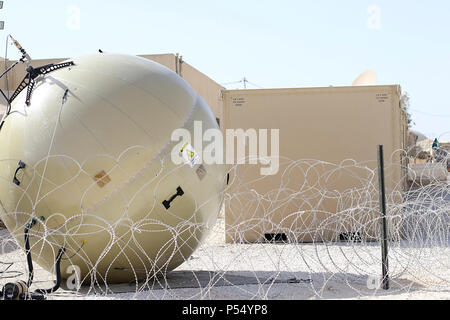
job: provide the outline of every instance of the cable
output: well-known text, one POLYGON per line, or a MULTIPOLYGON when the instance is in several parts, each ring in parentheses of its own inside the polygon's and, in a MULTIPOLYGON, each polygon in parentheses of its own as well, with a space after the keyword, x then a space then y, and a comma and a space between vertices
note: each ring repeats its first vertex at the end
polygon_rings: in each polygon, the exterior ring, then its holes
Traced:
MULTIPOLYGON (((5 57, 4 59, 5 65, 5 70, 9 69, 8 68, 7 59, 8 54, 9 34, 6 39, 5 57)), ((7 97, 8 97, 7 101, 9 101, 10 96, 9 95, 9 85, 8 74, 6 71, 6 79, 5 77, 6 85, 7 97)))
POLYGON ((450 115, 445 115, 441 114, 441 115, 436 114, 432 114, 424 112, 419 110, 414 109, 410 109, 408 110, 413 111, 424 115, 436 117, 446 117, 450 118, 450 115))
POLYGON ((10 35, 9 36, 13 42, 13 43, 16 47, 22 54, 22 58, 19 60, 26 63, 28 67, 30 64, 32 59, 31 58, 26 51, 20 44, 19 42, 10 35))
POLYGON ((34 291, 34 293, 43 295, 50 294, 58 290, 60 286, 61 280, 60 263, 62 256, 65 252, 65 248, 63 246, 59 251, 56 260, 55 265, 56 279, 56 283, 54 287, 50 289, 38 289, 34 291))
POLYGON ((244 83, 248 83, 260 89, 264 89, 264 88, 256 84, 249 81, 245 78, 241 79, 243 80, 237 81, 226 83, 221 83, 222 86, 230 85, 235 84, 241 83, 244 82, 244 83))
MULTIPOLYGON (((7 283, 0 292, 0 296, 4 299, 13 300, 24 300, 28 299, 35 300, 45 300, 45 295, 53 293, 59 289, 61 282, 61 277, 60 264, 62 256, 65 252, 65 248, 61 247, 58 252, 55 263, 56 283, 51 289, 38 289, 33 292, 28 291, 33 282, 34 271, 30 248, 29 237, 29 231, 38 221, 34 218, 26 225, 24 230, 25 248, 28 266, 28 280, 26 284, 24 281, 19 281, 15 283, 7 283)), ((12 264, 11 263, 5 271, 9 269, 12 264)))
POLYGON ((8 274, 13 274, 15 275, 1 276, 0 276, 0 280, 7 279, 11 279, 19 277, 23 275, 23 272, 19 271, 12 270, 8 270, 15 264, 12 262, 4 262, 0 261, 0 264, 5 265, 7 265, 6 269, 2 271, 0 271, 0 275, 8 274))
POLYGON ((25 246, 25 251, 27 259, 28 269, 28 276, 27 287, 30 287, 32 283, 34 275, 33 265, 32 260, 30 249, 29 238, 29 230, 36 224, 36 220, 33 218, 31 222, 27 224, 24 230, 25 246))
MULTIPOLYGON (((0 92, 4 98, 7 104, 7 108, 3 117, 0 124, 0 131, 2 127, 6 118, 11 112, 11 104, 9 86, 9 80, 8 75, 11 70, 19 64, 19 62, 24 62, 24 58, 25 59, 31 59, 26 52, 14 38, 9 34, 6 39, 5 56, 4 60, 5 66, 5 70, 0 76, 0 80, 4 75, 5 77, 6 96, 2 89, 0 89, 0 92), (22 53, 21 59, 17 61, 9 67, 7 62, 9 38, 16 42, 15 44, 22 53)), ((29 60, 28 60, 27 64, 29 64, 29 60)))
POLYGON ((234 84, 241 83, 244 81, 242 80, 238 81, 237 81, 226 83, 225 83, 220 84, 224 86, 234 84))
POLYGON ((261 89, 265 89, 264 88, 247 80, 248 83, 253 85, 254 86, 255 86, 261 89))
MULTIPOLYGON (((60 69, 75 65, 73 61, 56 64, 50 64, 34 68, 31 65, 31 58, 22 46, 10 35, 8 35, 6 40, 5 59, 5 71, 0 76, 1 79, 6 74, 6 82, 7 96, 0 88, 0 92, 7 104, 7 108, 0 123, 0 130, 1 130, 7 117, 11 114, 11 103, 23 90, 27 90, 26 100, 25 102, 28 107, 31 103, 31 96, 36 83, 35 79, 39 77, 60 69), (27 66, 26 70, 27 74, 10 97, 8 73, 20 62, 25 63, 27 66), (22 54, 21 59, 8 68, 7 60, 9 39, 9 37, 17 48, 22 54)), ((63 100, 67 97, 67 89, 66 91, 63 100)))

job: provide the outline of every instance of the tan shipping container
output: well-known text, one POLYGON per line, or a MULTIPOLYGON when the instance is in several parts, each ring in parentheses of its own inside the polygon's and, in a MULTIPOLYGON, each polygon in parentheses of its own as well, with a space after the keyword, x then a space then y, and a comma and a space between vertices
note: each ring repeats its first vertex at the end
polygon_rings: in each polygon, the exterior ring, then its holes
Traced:
MULTIPOLYGON (((405 160, 401 152, 405 146, 407 135, 406 117, 400 105, 401 89, 398 85, 384 86, 365 86, 287 89, 242 90, 224 91, 224 129, 267 129, 270 142, 270 129, 279 129, 280 170, 274 176, 260 176, 261 165, 244 164, 237 166, 237 171, 231 171, 229 195, 225 210, 226 242, 263 242, 266 233, 285 233, 289 241, 336 241, 344 234, 356 233, 368 241, 376 237, 378 224, 377 145, 383 145, 386 164, 387 192, 391 194, 395 189, 401 197, 405 179, 405 160)), ((395 225, 391 222, 391 227, 398 228, 398 220, 395 225)))

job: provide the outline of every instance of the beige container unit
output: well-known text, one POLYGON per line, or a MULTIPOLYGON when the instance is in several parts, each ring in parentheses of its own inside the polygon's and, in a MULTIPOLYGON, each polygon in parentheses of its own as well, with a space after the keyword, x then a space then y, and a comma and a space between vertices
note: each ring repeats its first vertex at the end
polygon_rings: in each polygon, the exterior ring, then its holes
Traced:
MULTIPOLYGON (((405 161, 401 152, 406 142, 406 118, 400 106, 401 87, 397 85, 386 86, 336 87, 296 89, 240 90, 224 91, 224 129, 268 129, 270 142, 270 129, 279 129, 280 167, 278 174, 271 176, 260 176, 261 165, 239 164, 237 171, 231 171, 229 194, 231 198, 226 202, 226 242, 263 242, 266 233, 284 233, 290 241, 335 241, 345 234, 360 232, 361 237, 370 240, 376 236, 378 209, 378 196, 376 171, 377 145, 384 144, 387 176, 387 192, 397 190, 400 197, 405 179, 405 161)), ((392 227, 397 228, 399 223, 393 223, 392 227)))
POLYGON ((221 119, 223 118, 223 105, 222 92, 225 88, 220 85, 187 63, 183 62, 179 70, 180 76, 188 82, 192 87, 205 101, 208 105, 218 121, 220 126, 221 119))

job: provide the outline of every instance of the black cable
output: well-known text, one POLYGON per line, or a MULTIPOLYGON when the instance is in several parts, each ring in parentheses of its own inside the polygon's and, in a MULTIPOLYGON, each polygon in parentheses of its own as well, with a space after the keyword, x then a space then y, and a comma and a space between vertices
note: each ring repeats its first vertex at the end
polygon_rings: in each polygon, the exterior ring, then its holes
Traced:
MULTIPOLYGON (((60 264, 62 256, 65 252, 65 248, 61 247, 56 258, 55 264, 56 282, 55 286, 49 289, 38 289, 31 293, 27 295, 33 300, 43 300, 45 295, 50 294, 58 290, 60 286, 61 282, 61 277, 60 264)), ((24 230, 25 244, 25 249, 27 258, 28 270, 28 276, 27 287, 30 288, 33 282, 34 275, 34 271, 31 253, 29 241, 29 230, 38 222, 33 218, 30 223, 26 225, 24 230)))
POLYGON ((9 268, 15 263, 11 262, 4 262, 0 261, 0 264, 5 265, 7 265, 6 269, 2 271, 0 271, 0 280, 7 279, 11 279, 19 277, 23 275, 23 273, 19 271, 13 270, 9 270, 9 268), (2 276, 6 274, 11 274, 7 276, 2 276), (11 275, 12 274, 14 275, 11 275))
POLYGON ((8 52, 8 47, 10 35, 8 35, 6 41, 5 56, 4 60, 5 64, 5 71, 0 75, 0 79, 5 75, 6 75, 5 80, 7 95, 0 89, 0 92, 5 100, 7 104, 7 107, 3 118, 1 123, 0 124, 0 131, 2 128, 5 120, 11 112, 11 105, 9 89, 9 84, 8 73, 20 62, 24 62, 25 56, 25 54, 22 54, 22 58, 14 63, 9 67, 8 66, 7 60, 8 52))
POLYGON ((15 67, 19 62, 20 61, 16 61, 16 62, 4 71, 0 76, 0 78, 1 78, 15 67))
POLYGON ((450 114, 433 114, 422 111, 421 110, 413 109, 410 108, 409 110, 412 111, 428 116, 435 117, 450 117, 450 114))
POLYGON ((32 283, 34 275, 34 272, 32 260, 30 249, 29 238, 29 230, 36 224, 36 220, 33 218, 31 222, 25 226, 24 232, 25 244, 25 251, 27 259, 28 269, 28 276, 27 287, 30 287, 32 283))
POLYGON ((50 294, 58 290, 60 286, 61 282, 61 278, 60 265, 61 258, 65 251, 66 250, 62 247, 59 251, 56 260, 55 265, 56 279, 56 283, 54 287, 50 289, 38 289, 34 291, 34 293, 43 295, 50 294))

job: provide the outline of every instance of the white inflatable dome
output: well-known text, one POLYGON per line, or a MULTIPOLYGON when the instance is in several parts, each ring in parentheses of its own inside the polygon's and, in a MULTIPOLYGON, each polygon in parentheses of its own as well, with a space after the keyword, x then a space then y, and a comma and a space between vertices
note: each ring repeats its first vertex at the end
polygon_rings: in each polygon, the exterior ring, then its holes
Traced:
POLYGON ((147 59, 132 56, 109 54, 97 54, 73 59, 74 66, 55 71, 40 79, 32 93, 30 106, 25 105, 26 89, 16 98, 0 132, 0 217, 22 246, 24 243, 24 227, 34 219, 37 223, 30 229, 30 243, 33 260, 53 273, 55 258, 60 247, 66 248, 61 263, 62 278, 70 276, 76 267, 80 269, 82 282, 105 282, 109 283, 133 281, 171 270, 187 259, 206 236, 208 228, 214 224, 223 198, 222 192, 226 182, 224 165, 174 165, 170 157, 171 149, 179 143, 170 141, 172 132, 178 128, 185 128, 193 134, 193 121, 202 121, 203 129, 218 128, 215 118, 201 97, 180 77, 169 69, 147 59), (19 163, 25 164, 25 168, 19 168, 19 163))

